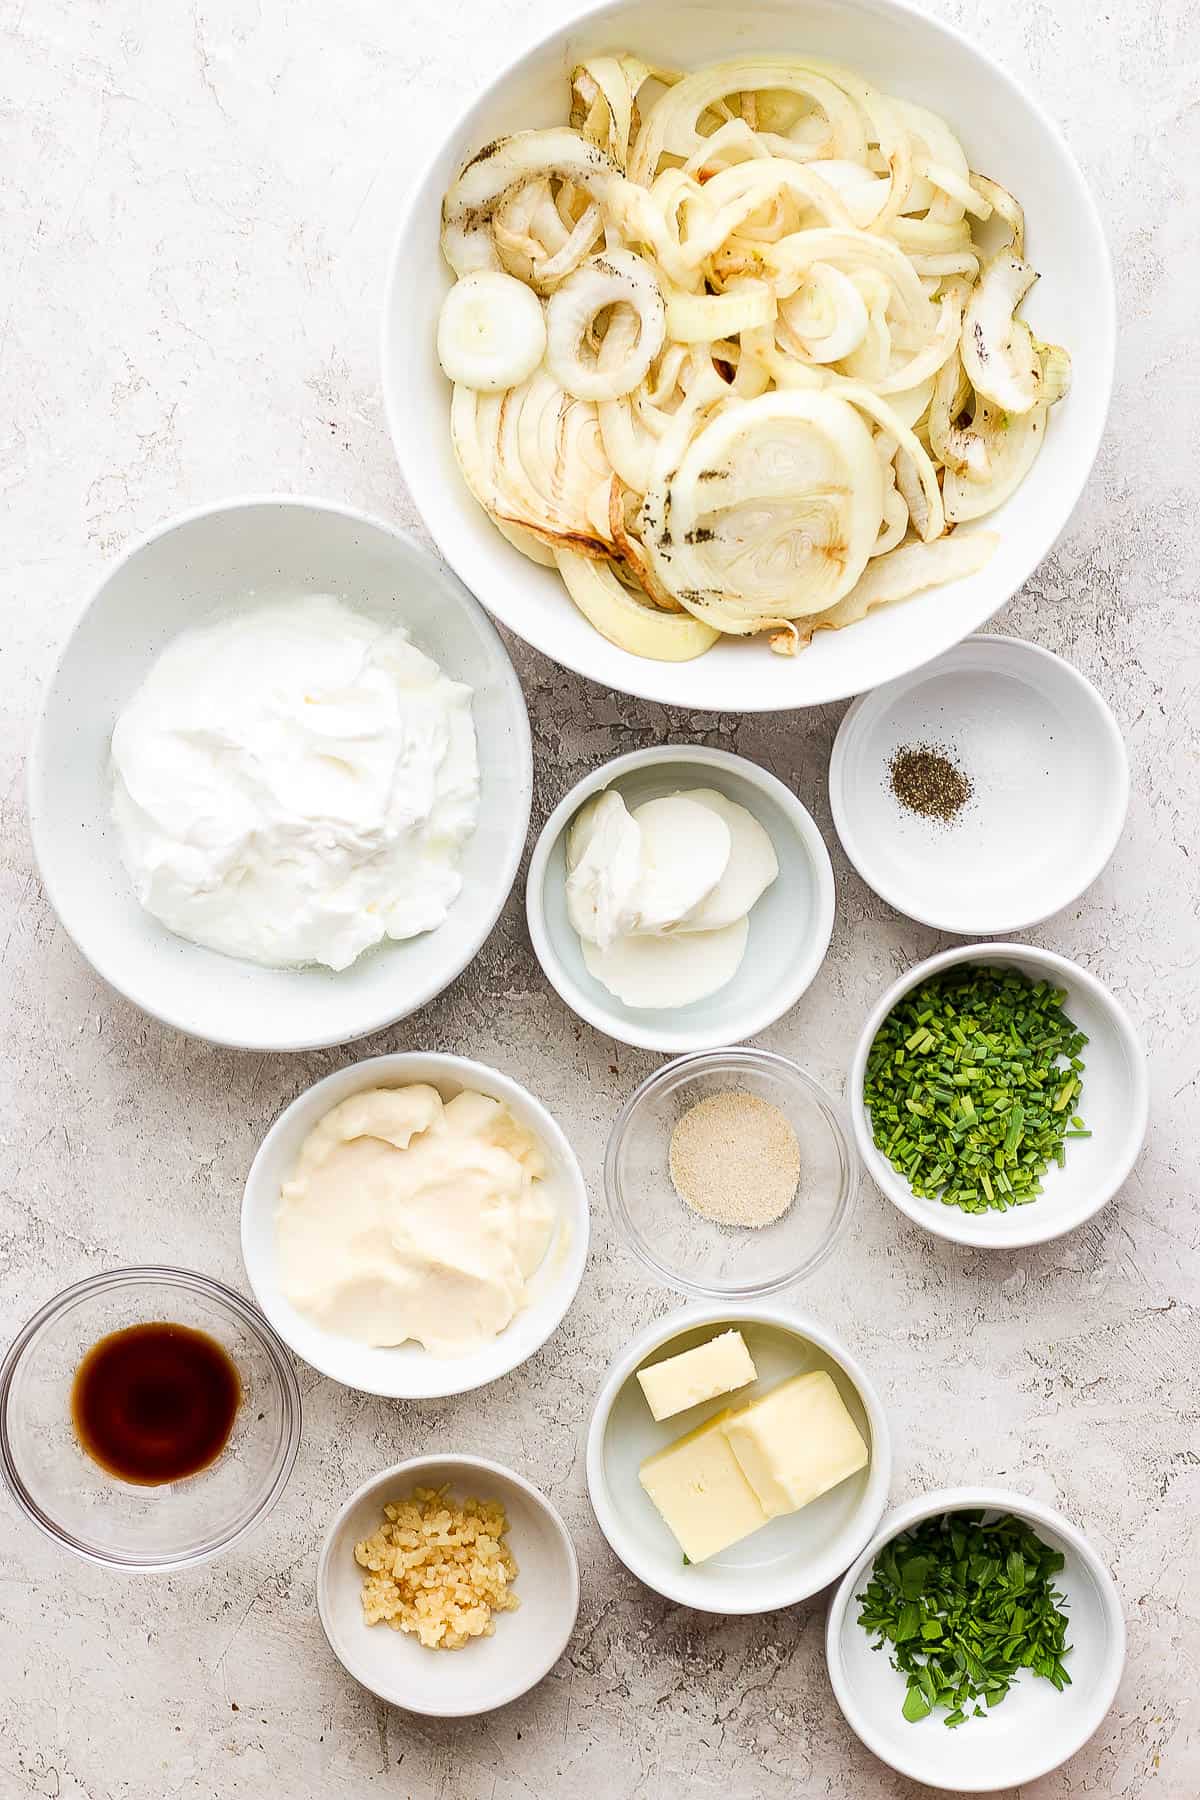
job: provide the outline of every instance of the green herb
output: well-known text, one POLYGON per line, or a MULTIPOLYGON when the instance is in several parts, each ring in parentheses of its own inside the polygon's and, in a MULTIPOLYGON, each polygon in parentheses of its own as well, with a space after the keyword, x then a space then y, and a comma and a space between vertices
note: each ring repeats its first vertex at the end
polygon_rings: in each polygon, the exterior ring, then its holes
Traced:
POLYGON ((967 1511, 933 1517, 895 1538, 878 1554, 865 1592, 856 1596, 861 1609, 857 1623, 876 1637, 875 1648, 892 1645, 892 1666, 906 1675, 908 1690, 902 1709, 904 1718, 914 1723, 943 1708, 945 1726, 953 1728, 1003 1701, 1017 1672, 1026 1667, 1061 1690, 1071 1682, 1062 1660, 1071 1651, 1066 1642, 1067 1619, 1059 1607, 1064 1597, 1051 1580, 1064 1566, 1064 1556, 1045 1545, 1025 1523, 1009 1514, 985 1525, 983 1512, 967 1511))
POLYGON ((1031 1203, 1042 1192, 1041 1179, 1051 1164, 1064 1165, 1067 1140, 1089 1135, 1077 1110, 1084 1068, 1080 1055, 1088 1040, 1062 1010, 1065 994, 1014 969, 960 965, 934 976, 906 994, 882 1023, 868 1056, 863 1092, 875 1144, 917 1195, 977 1213, 1031 1203))
POLYGON ((685 1552, 682 1559, 684 1567, 692 1566, 690 1557, 685 1552))

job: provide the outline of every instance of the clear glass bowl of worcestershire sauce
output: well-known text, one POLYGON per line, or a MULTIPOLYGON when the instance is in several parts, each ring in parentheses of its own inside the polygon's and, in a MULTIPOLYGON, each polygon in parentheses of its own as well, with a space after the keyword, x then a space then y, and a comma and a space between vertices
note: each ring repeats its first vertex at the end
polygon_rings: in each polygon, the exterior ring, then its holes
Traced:
POLYGON ((0 1474, 26 1518, 57 1542, 92 1562, 141 1572, 168 1572, 207 1561, 238 1543, 270 1512, 288 1482, 302 1434, 300 1390, 289 1353, 255 1306, 222 1284, 195 1272, 165 1266, 110 1271, 75 1284, 47 1303, 17 1335, 0 1367, 0 1474), (166 1355, 148 1332, 144 1359, 116 1372, 117 1385, 94 1393, 92 1451, 84 1449, 90 1422, 75 1379, 86 1359, 114 1333, 165 1325, 178 1328, 174 1354, 166 1355), (126 1432, 128 1456, 107 1467, 102 1458, 105 1434, 126 1432), (222 1393, 220 1365, 227 1359, 237 1373, 222 1393), (190 1346, 205 1353, 194 1371, 186 1353, 190 1346), (225 1420, 204 1413, 227 1405, 225 1420))

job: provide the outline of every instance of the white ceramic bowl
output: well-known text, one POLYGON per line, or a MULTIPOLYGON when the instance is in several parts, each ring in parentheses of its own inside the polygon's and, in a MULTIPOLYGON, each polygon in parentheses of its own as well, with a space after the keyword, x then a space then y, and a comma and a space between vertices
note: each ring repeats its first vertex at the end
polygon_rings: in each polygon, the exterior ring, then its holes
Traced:
POLYGON ((351 510, 319 502, 273 498, 215 506, 172 521, 135 546, 107 571, 68 641, 44 702, 30 761, 29 802, 34 849, 43 884, 63 926, 99 975, 143 1010, 169 1025, 211 1041, 256 1050, 289 1050, 341 1044, 403 1018, 439 994, 468 964, 489 934, 511 888, 526 839, 531 794, 529 724, 520 687, 497 631, 455 577, 402 532, 351 510), (446 673, 471 685, 481 768, 480 821, 461 858, 464 889, 442 926, 415 939, 378 945, 345 971, 269 969, 218 954, 175 936, 139 906, 125 870, 110 810, 110 737, 116 718, 162 651, 181 631, 210 617, 302 592, 332 592, 366 613, 401 624, 446 673))
POLYGON ((495 1462, 469 1455, 431 1455, 399 1463, 368 1479, 339 1511, 324 1539, 317 1570, 317 1605, 332 1652, 355 1679, 386 1702, 420 1714, 443 1717, 474 1716, 504 1705, 528 1691, 549 1672, 569 1643, 579 1607, 579 1577, 575 1549, 561 1517, 544 1494, 523 1477, 495 1462), (510 1528, 506 1539, 520 1570, 512 1588, 522 1602, 515 1611, 495 1615, 493 1636, 480 1638, 455 1651, 433 1651, 384 1624, 367 1627, 361 1610, 362 1570, 354 1560, 354 1545, 383 1523, 383 1505, 418 1486, 438 1488, 448 1484, 454 1498, 498 1499, 504 1504, 510 1528))
POLYGON ((920 1497, 895 1511, 844 1578, 830 1604, 826 1632, 828 1669, 836 1698, 851 1728, 874 1754, 911 1779, 957 1795, 1021 1788, 1057 1768, 1094 1734, 1114 1700, 1124 1664, 1125 1631, 1118 1592, 1109 1571, 1081 1532, 1059 1513, 1022 1494, 986 1488, 957 1488, 920 1497), (876 1652, 867 1633, 858 1626, 855 1596, 864 1590, 877 1553, 896 1535, 929 1517, 962 1510, 1010 1513, 1024 1520, 1046 1544, 1063 1553, 1067 1562, 1055 1581, 1065 1596, 1073 1653, 1065 1660, 1072 1684, 1061 1692, 1023 1670, 1005 1700, 982 1720, 971 1717, 957 1729, 946 1729, 936 1713, 913 1725, 902 1718, 906 1679, 891 1667, 886 1646, 876 1652))
POLYGON ((1106 1204, 1126 1179, 1143 1144, 1148 1125, 1149 1091, 1145 1049, 1128 1014, 1103 983, 1080 965, 1051 952, 1023 944, 984 943, 947 950, 911 968, 888 988, 871 1012, 858 1041, 848 1077, 847 1105, 857 1144, 867 1172, 890 1201, 915 1222, 937 1236, 965 1245, 1010 1249, 1048 1241, 1077 1228, 1106 1204), (1016 967, 1034 981, 1045 979, 1066 991, 1065 1012, 1090 1040, 1081 1055, 1085 1065, 1081 1095, 1074 1106, 1094 1135, 1067 1142, 1065 1167, 1051 1167, 1043 1179, 1043 1193, 1030 1204, 978 1215, 916 1195, 875 1146, 863 1097, 863 1084, 869 1050, 887 1014, 908 991, 936 973, 959 964, 1016 967))
POLYGON ((619 0, 565 20, 500 70, 470 109, 448 113, 446 133, 411 192, 399 226, 383 322, 383 394, 401 470, 417 507, 448 560, 497 618, 556 661, 614 689, 696 709, 748 712, 812 705, 862 692, 925 662, 983 624, 1020 586, 1052 546, 1070 517, 1099 447, 1111 391, 1116 329, 1110 259, 1096 208, 1066 142, 1036 101, 978 47, 948 25, 898 0, 762 0, 735 8, 720 0, 619 0), (1001 532, 1001 545, 984 571, 876 613, 848 630, 822 634, 795 660, 772 656, 761 642, 726 641, 698 660, 674 665, 632 657, 596 633, 570 603, 555 573, 533 565, 504 540, 470 496, 455 465, 448 426, 449 389, 435 358, 435 320, 450 277, 438 251, 441 199, 460 167, 491 139, 520 129, 566 122, 568 74, 583 52, 631 50, 653 63, 694 67, 740 55, 777 51, 845 63, 886 90, 939 111, 959 135, 973 164, 1011 188, 1025 206, 1030 254, 1042 276, 1024 311, 1039 336, 1069 345, 1075 370, 1072 393, 1056 410, 1036 472, 985 525, 1001 532))
POLYGON ((526 909, 533 946, 546 977, 570 1009, 606 1035, 631 1045, 672 1053, 699 1052, 748 1039, 781 1018, 807 990, 823 962, 832 933, 835 899, 832 868, 826 846, 810 814, 790 789, 768 772, 743 757, 700 746, 665 745, 629 753, 599 767, 576 784, 552 812, 535 845, 527 876, 526 909), (779 875, 752 908, 746 952, 735 978, 708 998, 677 1009, 634 1009, 624 1004, 588 972, 566 908, 565 831, 585 801, 599 791, 615 786, 630 808, 662 795, 708 785, 747 808, 769 832, 779 864, 779 875))
POLYGON ((456 1055, 410 1052, 372 1058, 337 1071, 303 1092, 275 1121, 256 1155, 247 1179, 242 1205, 241 1246, 247 1277, 264 1314, 289 1346, 315 1368, 348 1387, 396 1398, 439 1397, 473 1390, 515 1369, 537 1351, 557 1328, 575 1297, 587 1258, 591 1218, 586 1187, 574 1152, 552 1115, 526 1088, 492 1068, 456 1055), (467 1088, 504 1102, 516 1120, 535 1136, 546 1156, 545 1186, 557 1214, 556 1230, 541 1265, 530 1280, 528 1304, 490 1344, 461 1357, 436 1356, 414 1342, 392 1347, 371 1347, 322 1329, 292 1307, 278 1286, 274 1220, 281 1184, 291 1172, 302 1143, 322 1117, 351 1095, 375 1087, 403 1086, 430 1082, 446 1100, 467 1088))
POLYGON ((973 636, 934 662, 862 697, 848 709, 835 740, 828 778, 832 813, 843 848, 863 879, 896 910, 938 929, 967 936, 1004 935, 1024 930, 1074 901, 1107 865, 1123 829, 1130 794, 1128 761, 1119 726, 1108 704, 1087 679, 1062 658, 1020 638, 973 636), (948 752, 972 782, 973 794, 950 821, 926 818, 901 804, 890 787, 889 768, 896 751, 925 744, 948 752))
POLYGON ((833 1582, 865 1546, 883 1514, 891 1473, 891 1438, 881 1401, 866 1372, 837 1339, 812 1320, 781 1304, 725 1302, 686 1307, 652 1323, 612 1362, 593 1407, 586 1450, 589 1495, 598 1522, 613 1551, 638 1579, 671 1601, 700 1611, 731 1615, 763 1613, 799 1603, 833 1582), (777 1518, 747 1539, 701 1564, 685 1566, 679 1546, 637 1479, 640 1463, 731 1403, 727 1395, 661 1422, 653 1421, 635 1372, 659 1352, 679 1353, 731 1327, 741 1330, 759 1373, 758 1382, 738 1391, 737 1401, 754 1397, 793 1375, 816 1369, 827 1369, 870 1447, 869 1466, 797 1513, 777 1518))

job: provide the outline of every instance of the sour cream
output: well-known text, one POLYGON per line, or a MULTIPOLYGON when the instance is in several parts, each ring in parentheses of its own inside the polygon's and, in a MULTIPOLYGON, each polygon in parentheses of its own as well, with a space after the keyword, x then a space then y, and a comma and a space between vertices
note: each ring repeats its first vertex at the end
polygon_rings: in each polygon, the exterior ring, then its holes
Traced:
POLYGON ((714 789, 698 789, 650 800, 630 811, 619 793, 609 790, 589 801, 576 816, 567 835, 567 915, 579 937, 585 966, 598 981, 632 1009, 670 1009, 687 1005, 716 992, 735 976, 745 953, 750 909, 778 874, 777 858, 768 833, 750 812, 714 789))
POLYGON ((476 825, 480 779, 469 688, 446 677, 401 629, 368 619, 334 597, 316 595, 264 606, 184 633, 167 647, 122 713, 112 735, 113 811, 126 867, 141 905, 177 935, 228 955, 275 967, 321 964, 340 971, 383 938, 404 939, 438 927, 461 890, 459 852, 476 825))
POLYGON ((413 1339, 435 1354, 457 1357, 483 1346, 504 1329, 527 1302, 527 1282, 546 1254, 555 1216, 543 1188, 544 1160, 540 1147, 499 1101, 467 1090, 446 1103, 431 1085, 416 1084, 359 1093, 326 1113, 303 1143, 295 1167, 281 1189, 276 1226, 281 1289, 290 1303, 324 1329, 369 1345, 394 1346, 413 1339))

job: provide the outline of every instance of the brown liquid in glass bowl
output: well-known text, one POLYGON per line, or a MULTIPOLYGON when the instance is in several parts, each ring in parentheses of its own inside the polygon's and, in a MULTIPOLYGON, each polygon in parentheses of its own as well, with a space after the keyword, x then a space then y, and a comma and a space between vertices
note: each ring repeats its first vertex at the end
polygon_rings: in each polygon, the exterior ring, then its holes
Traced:
POLYGON ((221 1345, 206 1333, 178 1324, 156 1322, 132 1326, 107 1335, 90 1349, 76 1370, 71 1397, 72 1415, 81 1446, 100 1467, 119 1480, 142 1485, 162 1485, 200 1472, 218 1457, 228 1441, 241 1398, 241 1383, 237 1368, 221 1345))

